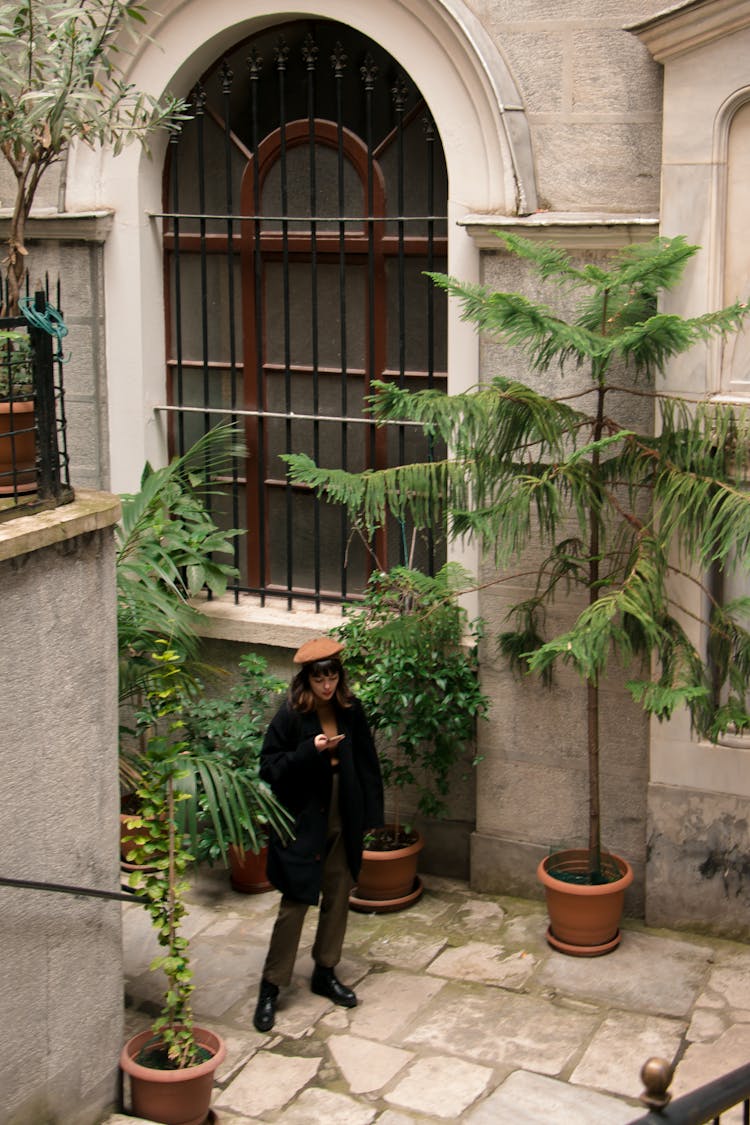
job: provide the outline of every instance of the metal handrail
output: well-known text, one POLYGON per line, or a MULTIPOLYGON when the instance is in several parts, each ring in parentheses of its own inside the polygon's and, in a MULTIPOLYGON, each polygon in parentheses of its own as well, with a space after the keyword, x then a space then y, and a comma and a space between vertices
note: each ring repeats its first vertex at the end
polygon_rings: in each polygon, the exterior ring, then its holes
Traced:
POLYGON ((77 896, 83 896, 130 902, 143 902, 147 901, 144 897, 134 893, 117 892, 71 885, 22 879, 16 879, 0 876, 0 886, 6 886, 27 889, 40 890, 77 896))
POLYGON ((743 1106, 743 1125, 750 1125, 750 1064, 744 1065, 672 1101, 668 1089, 673 1077, 673 1068, 667 1060, 653 1057, 645 1063, 641 1073, 645 1088, 640 1100, 649 1107, 649 1112, 631 1121, 627 1125, 705 1125, 710 1122, 719 1124, 722 1113, 739 1105, 743 1106))

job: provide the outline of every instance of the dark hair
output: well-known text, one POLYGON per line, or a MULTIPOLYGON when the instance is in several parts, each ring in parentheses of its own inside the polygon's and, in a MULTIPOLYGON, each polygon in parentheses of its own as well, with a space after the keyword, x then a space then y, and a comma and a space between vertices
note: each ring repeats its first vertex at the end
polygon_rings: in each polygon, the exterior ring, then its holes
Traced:
POLYGON ((302 713, 307 713, 315 709, 315 698, 310 686, 310 675, 338 674, 339 678, 335 694, 335 700, 342 707, 347 708, 351 706, 353 697, 347 683, 345 671, 341 662, 337 657, 333 657, 304 664, 294 677, 289 687, 288 696, 291 706, 296 710, 302 713))

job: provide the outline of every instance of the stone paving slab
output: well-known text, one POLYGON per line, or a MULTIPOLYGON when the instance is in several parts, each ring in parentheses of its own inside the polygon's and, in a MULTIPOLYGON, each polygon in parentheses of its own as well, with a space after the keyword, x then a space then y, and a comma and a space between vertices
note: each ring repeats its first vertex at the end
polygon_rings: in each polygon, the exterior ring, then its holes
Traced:
POLYGON ((492 1080, 492 1069, 474 1064, 461 1059, 433 1056, 420 1059, 410 1068, 409 1072, 385 1097, 388 1102, 410 1109, 437 1120, 456 1120, 476 1099, 482 1095, 492 1080))
POLYGON ((286 1105, 314 1078, 322 1061, 322 1057, 303 1058, 273 1053, 269 1051, 261 1051, 252 1058, 225 1090, 215 1096, 214 1103, 219 1111, 224 1107, 262 1120, 265 1115, 286 1105))
POLYGON ((333 1058, 340 1070, 351 1092, 357 1094, 374 1092, 382 1089, 415 1057, 413 1052, 393 1047, 345 1034, 331 1036, 328 1043, 333 1058))
POLYGON ((548 1077, 519 1070, 514 1072, 499 1088, 462 1119, 469 1125, 500 1125, 505 1122, 514 1125, 627 1125, 640 1111, 617 1100, 593 1091, 580 1090, 548 1077))
POLYGON ((368 1125, 376 1118, 377 1108, 364 1105, 342 1094, 320 1089, 306 1089, 291 1107, 284 1111, 276 1120, 287 1125, 368 1125))
MULTIPOLYGON (((472 893, 464 882, 426 877, 423 899, 408 911, 387 915, 351 914, 340 978, 356 989, 360 1004, 348 1011, 310 993, 311 949, 318 912, 309 912, 291 986, 281 992, 276 1026, 270 1035, 258 1035, 252 1024, 259 980, 279 895, 247 896, 232 892, 224 871, 201 872, 190 893, 190 923, 196 1015, 225 1038, 229 1053, 217 1076, 214 1103, 220 1125, 424 1125, 428 1122, 494 1125, 628 1125, 642 1114, 640 1068, 651 1054, 678 1060, 673 1097, 715 1078, 750 1058, 750 948, 741 944, 649 929, 625 922, 622 945, 606 958, 569 958, 551 949, 545 940, 546 912, 541 902, 472 893)), ((128 1034, 149 1025, 161 992, 162 978, 147 967, 157 951, 147 914, 135 903, 123 906, 128 1034)), ((131 1125, 136 1119, 114 1115, 105 1125, 131 1125)), ((727 1125, 742 1119, 728 1114, 727 1125)))
POLYGON ((476 941, 449 949, 437 956, 428 967, 427 971, 438 976, 518 989, 525 984, 535 969, 537 962, 533 955, 525 951, 508 953, 503 945, 476 941))
POLYGON ((616 1012, 609 1015, 596 1031, 570 1078, 571 1083, 627 1096, 638 1090, 641 1069, 645 1060, 652 1056, 673 1059, 677 1055, 685 1029, 684 1021, 629 1012, 616 1012))
POLYGON ((417 1014, 444 986, 444 981, 419 975, 391 971, 383 973, 371 973, 357 989, 359 1006, 351 1011, 350 1021, 353 1033, 382 1042, 394 1042, 407 1023, 414 1020, 417 1014))
POLYGON ((403 1041, 406 1046, 462 1056, 477 1062, 510 1068, 521 1067, 551 1075, 560 1074, 584 1049, 600 1022, 600 1016, 596 1009, 581 1010, 560 1004, 552 1004, 543 998, 509 993, 503 990, 453 982, 446 985, 436 1000, 411 1023, 403 1041))
MULTIPOLYGON (((689 1045, 678 1066, 671 1088, 673 1097, 679 1097, 720 1076, 748 1063, 750 1056, 750 1024, 732 1026, 722 1033, 714 1042, 689 1045)), ((722 1125, 739 1125, 743 1120, 741 1106, 721 1115, 722 1125)))
POLYGON ((593 958, 576 958, 555 952, 541 969, 538 980, 541 984, 565 995, 572 995, 624 1009, 639 1010, 667 1016, 684 1017, 688 1015, 707 979, 712 958, 711 945, 629 931, 619 947, 609 955, 593 958))

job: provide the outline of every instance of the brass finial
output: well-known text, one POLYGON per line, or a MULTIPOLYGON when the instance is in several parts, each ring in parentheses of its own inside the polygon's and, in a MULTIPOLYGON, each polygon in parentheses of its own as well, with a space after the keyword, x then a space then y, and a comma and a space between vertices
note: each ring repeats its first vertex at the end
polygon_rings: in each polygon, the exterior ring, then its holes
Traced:
POLYGON ((641 1077, 645 1088, 639 1100, 649 1108, 657 1111, 664 1108, 671 1099, 671 1094, 667 1091, 674 1074, 674 1069, 672 1065, 667 1059, 660 1057, 651 1057, 644 1064, 641 1070, 641 1077))

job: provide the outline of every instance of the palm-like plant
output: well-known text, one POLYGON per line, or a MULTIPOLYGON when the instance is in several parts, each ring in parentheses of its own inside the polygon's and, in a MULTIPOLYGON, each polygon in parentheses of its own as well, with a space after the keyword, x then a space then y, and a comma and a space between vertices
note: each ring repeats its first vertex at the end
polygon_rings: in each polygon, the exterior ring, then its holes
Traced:
POLYGON ((226 700, 204 700, 197 628, 201 616, 190 600, 204 588, 221 597, 237 568, 221 558, 231 554, 237 530, 220 530, 208 507, 216 490, 215 480, 227 472, 234 458, 244 456, 244 447, 234 427, 222 425, 209 432, 188 451, 160 469, 145 468, 139 493, 122 497, 122 518, 115 532, 120 700, 136 707, 136 728, 123 728, 120 756, 121 783, 125 791, 142 789, 144 753, 155 731, 159 732, 160 692, 165 673, 164 646, 170 651, 170 701, 173 729, 180 731, 179 773, 173 788, 179 799, 176 815, 181 833, 186 830, 196 851, 206 822, 223 859, 229 844, 256 847, 259 822, 269 822, 282 836, 289 831, 288 815, 259 778, 255 757, 261 724, 278 682, 259 665, 258 658, 248 658, 243 692, 226 700))
POLYGON ((189 601, 205 587, 215 596, 221 596, 237 570, 225 557, 233 554, 233 540, 240 532, 220 530, 209 509, 211 497, 219 492, 214 482, 245 450, 233 427, 224 425, 211 430, 184 454, 158 470, 146 464, 138 493, 122 495, 122 517, 116 529, 116 567, 121 700, 142 694, 155 665, 152 657, 157 640, 164 638, 186 658, 196 658, 198 612, 189 601))
POLYGON ((181 719, 181 736, 185 743, 184 773, 178 788, 190 798, 179 806, 181 827, 189 834, 191 848, 198 861, 220 859, 226 864, 230 845, 244 853, 246 848, 258 854, 266 842, 266 832, 271 827, 282 839, 289 836, 294 821, 259 775, 261 745, 272 707, 279 703, 287 684, 269 672, 265 659, 254 653, 245 653, 239 660, 240 680, 225 694, 208 696, 201 681, 186 683, 180 692, 178 702, 181 719))
POLYGON ((419 526, 439 526, 447 514, 451 536, 475 535, 503 569, 533 541, 546 548, 531 594, 513 606, 499 645, 514 667, 550 677, 557 661, 573 666, 587 685, 590 865, 595 879, 600 871, 599 689, 611 659, 640 668, 628 689, 645 710, 663 720, 685 705, 697 729, 712 738, 731 725, 741 730, 750 725, 746 696, 750 675, 750 635, 743 624, 750 598, 720 605, 704 581, 705 572, 747 559, 750 542, 750 494, 740 486, 750 450, 750 424, 743 409, 715 402, 674 400, 653 391, 653 381, 673 357, 710 338, 739 329, 749 310, 743 302, 699 317, 685 318, 656 311, 659 294, 676 286, 696 248, 679 237, 626 248, 606 265, 576 266, 564 250, 501 234, 507 248, 530 263, 542 279, 576 304, 572 317, 517 293, 495 292, 436 274, 433 280, 461 302, 463 315, 480 330, 522 350, 535 371, 577 369, 577 383, 560 397, 543 394, 532 385, 501 377, 474 391, 451 397, 428 391, 413 394, 392 385, 379 385, 371 404, 379 422, 412 420, 444 439, 450 458, 361 475, 320 469, 304 456, 288 456, 292 478, 343 504, 369 531, 382 524, 389 510, 399 519, 411 516, 419 526), (684 607, 674 606, 671 579, 679 570, 711 605, 708 652, 699 651, 686 632, 684 607), (587 603, 574 622, 556 637, 545 637, 546 610, 558 591, 582 590, 587 603), (651 397, 658 413, 656 432, 641 433, 613 413, 633 395, 651 397), (622 374, 629 368, 635 378, 625 387, 622 374))

